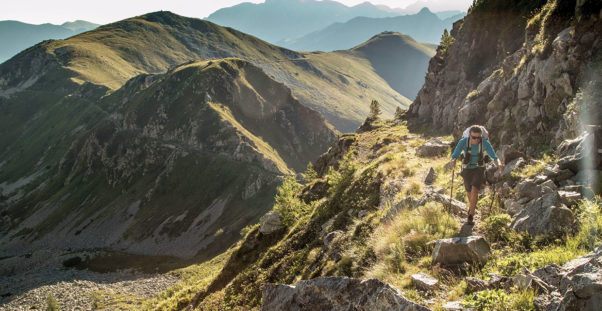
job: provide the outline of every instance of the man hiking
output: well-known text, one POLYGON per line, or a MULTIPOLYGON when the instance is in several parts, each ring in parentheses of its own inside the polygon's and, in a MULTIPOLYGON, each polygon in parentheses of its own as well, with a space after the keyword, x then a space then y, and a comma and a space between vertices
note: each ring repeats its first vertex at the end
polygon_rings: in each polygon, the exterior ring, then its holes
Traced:
POLYGON ((492 146, 487 138, 487 132, 480 125, 474 125, 465 131, 464 136, 458 143, 452 154, 450 163, 451 167, 455 167, 457 158, 464 152, 463 167, 461 174, 463 178, 469 205, 468 217, 466 223, 470 225, 474 224, 473 220, 478 199, 478 194, 481 187, 485 181, 485 158, 482 153, 486 152, 488 156, 495 160, 495 163, 500 172, 505 168, 495 153, 492 146))

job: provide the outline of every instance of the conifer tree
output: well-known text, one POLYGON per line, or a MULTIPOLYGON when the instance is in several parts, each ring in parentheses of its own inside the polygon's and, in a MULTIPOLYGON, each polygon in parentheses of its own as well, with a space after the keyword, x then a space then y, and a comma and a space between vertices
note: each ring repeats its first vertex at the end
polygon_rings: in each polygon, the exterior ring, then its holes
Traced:
POLYGON ((378 119, 379 116, 381 112, 380 105, 377 100, 372 100, 371 104, 370 105, 370 113, 369 117, 372 119, 378 119))
POLYGON ((396 109, 394 118, 396 119, 394 120, 400 120, 402 117, 403 113, 402 109, 398 106, 396 109))

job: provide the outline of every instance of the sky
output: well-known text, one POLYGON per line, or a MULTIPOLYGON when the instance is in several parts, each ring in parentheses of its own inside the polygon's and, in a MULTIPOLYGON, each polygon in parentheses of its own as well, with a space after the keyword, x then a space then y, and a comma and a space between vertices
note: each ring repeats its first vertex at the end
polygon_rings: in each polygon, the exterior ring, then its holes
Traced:
MULTIPOLYGON (((0 0, 0 20, 16 20, 33 24, 51 23, 56 24, 61 24, 67 21, 72 21, 80 19, 99 24, 104 24, 155 11, 168 10, 180 15, 191 17, 204 18, 220 8, 227 7, 243 2, 261 3, 265 0, 136 0, 107 0, 97 1, 75 0, 20 0, 16 1, 6 0, 0 0)), ((466 11, 473 0, 420 0, 420 2, 427 2, 431 10, 437 11, 448 10, 459 10, 466 11)), ((405 8, 419 0, 370 0, 371 3, 386 5, 393 8, 405 8)), ((365 0, 336 0, 346 5, 351 6, 367 1, 365 0)))

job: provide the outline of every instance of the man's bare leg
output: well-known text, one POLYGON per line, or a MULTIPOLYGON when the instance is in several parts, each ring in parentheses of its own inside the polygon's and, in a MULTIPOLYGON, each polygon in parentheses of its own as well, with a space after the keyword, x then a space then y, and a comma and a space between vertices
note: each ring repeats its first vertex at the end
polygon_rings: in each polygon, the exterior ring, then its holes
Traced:
POLYGON ((478 199, 478 195, 479 191, 477 187, 472 186, 472 187, 471 191, 467 193, 468 198, 469 202, 469 209, 468 214, 471 215, 475 215, 475 211, 478 199))

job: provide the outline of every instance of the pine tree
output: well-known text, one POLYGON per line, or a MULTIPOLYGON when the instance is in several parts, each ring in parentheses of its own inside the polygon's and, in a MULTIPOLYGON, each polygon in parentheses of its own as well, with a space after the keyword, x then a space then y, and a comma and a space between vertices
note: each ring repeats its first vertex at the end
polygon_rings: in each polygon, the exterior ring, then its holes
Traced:
POLYGON ((449 33, 447 29, 444 29, 444 32, 441 38, 440 46, 439 47, 439 51, 442 58, 447 52, 449 47, 453 44, 455 40, 449 33))
POLYGON ((395 120, 401 120, 402 116, 403 116, 403 112, 401 108, 399 106, 396 108, 395 115, 395 120))
POLYGON ((381 112, 380 105, 377 100, 372 100, 371 104, 370 105, 370 113, 369 118, 374 119, 378 119, 379 116, 381 112))
POLYGON ((312 162, 309 162, 306 170, 303 174, 303 180, 304 178, 305 182, 308 182, 316 178, 318 178, 318 175, 313 166, 312 162))

